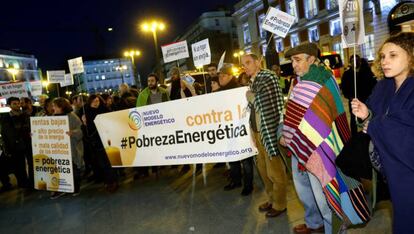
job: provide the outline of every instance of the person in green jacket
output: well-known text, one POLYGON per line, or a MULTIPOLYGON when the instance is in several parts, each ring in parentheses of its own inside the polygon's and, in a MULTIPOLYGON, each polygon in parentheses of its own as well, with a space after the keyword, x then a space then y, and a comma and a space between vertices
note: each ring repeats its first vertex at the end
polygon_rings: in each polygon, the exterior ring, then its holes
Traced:
MULTIPOLYGON (((170 100, 169 97, 168 93, 165 89, 158 86, 159 77, 155 74, 149 74, 147 79, 148 87, 141 91, 137 99, 137 101, 136 106, 139 107, 147 105, 155 104, 168 101, 170 100)), ((134 175, 134 179, 138 179, 141 177, 147 177, 149 174, 149 167, 137 167, 136 170, 137 173, 134 175)), ((153 172, 158 169, 155 167, 153 167, 153 172)))
POLYGON ((169 101, 169 97, 168 92, 164 89, 158 86, 159 77, 155 74, 150 74, 147 79, 148 83, 148 87, 141 91, 138 97, 136 105, 138 107, 153 104, 169 101))

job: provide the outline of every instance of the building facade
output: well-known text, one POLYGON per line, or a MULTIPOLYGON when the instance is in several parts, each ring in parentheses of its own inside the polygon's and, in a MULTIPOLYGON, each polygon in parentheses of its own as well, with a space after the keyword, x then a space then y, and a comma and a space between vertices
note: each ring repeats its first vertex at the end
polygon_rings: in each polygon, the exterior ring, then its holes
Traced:
MULTIPOLYGON (((237 29, 230 11, 221 10, 217 11, 205 12, 195 21, 179 36, 174 41, 179 41, 186 40, 187 42, 190 53, 190 58, 179 60, 178 62, 182 70, 195 70, 191 52, 191 44, 195 43, 204 39, 208 38, 211 52, 211 61, 214 63, 218 63, 220 58, 224 51, 226 51, 226 62, 233 62, 232 52, 238 48, 237 29)), ((177 62, 171 62, 163 65, 164 70, 168 77, 169 75, 169 71, 172 67, 177 66, 177 62)))
MULTIPOLYGON (((343 61, 347 64, 349 56, 353 54, 353 50, 349 49, 343 49, 341 42, 341 36, 342 32, 339 14, 338 0, 269 0, 269 5, 296 17, 296 21, 285 38, 275 37, 271 43, 275 43, 275 48, 279 55, 279 60, 283 63, 285 59, 284 52, 293 47, 305 42, 314 42, 318 44, 322 52, 335 52, 341 55, 343 61)), ((235 6, 235 12, 233 15, 237 27, 240 47, 245 51, 264 55, 267 46, 266 37, 266 31, 260 27, 265 17, 266 13, 264 9, 262 0, 244 0, 239 2, 235 6)), ((357 53, 369 60, 373 60, 376 52, 381 44, 390 34, 390 30, 388 26, 388 20, 390 12, 396 5, 404 1, 390 0, 364 0, 365 43, 357 48, 357 53)), ((413 24, 413 20, 407 23, 405 24, 413 24)))
POLYGON ((6 82, 13 81, 13 75, 16 81, 29 81, 40 80, 40 72, 38 69, 38 64, 37 60, 33 55, 25 54, 7 50, 0 50, 0 82, 6 82), (12 72, 10 71, 14 71, 14 75, 12 72))
POLYGON ((136 84, 136 80, 134 76, 134 71, 131 60, 128 58, 113 58, 115 59, 96 60, 88 61, 84 61, 84 68, 83 87, 85 87, 87 92, 91 93, 115 91, 121 83, 126 83, 130 86, 136 84))

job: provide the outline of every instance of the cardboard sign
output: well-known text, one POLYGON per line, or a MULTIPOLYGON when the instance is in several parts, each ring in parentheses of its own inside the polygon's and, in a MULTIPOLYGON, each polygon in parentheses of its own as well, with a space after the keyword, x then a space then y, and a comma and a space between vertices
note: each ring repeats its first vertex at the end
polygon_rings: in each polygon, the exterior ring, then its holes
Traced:
POLYGON ((272 7, 269 7, 269 9, 263 22, 262 27, 264 29, 280 37, 285 38, 290 29, 294 22, 295 18, 295 17, 277 9, 272 7))
POLYGON ((192 51, 194 66, 197 67, 203 66, 211 63, 211 53, 208 39, 205 39, 196 43, 192 44, 192 51))
POLYGON ((245 95, 247 87, 235 89, 166 102, 98 115, 94 121, 112 166, 121 167, 183 164, 206 163, 238 161, 256 154, 256 150, 250 130, 248 105, 245 95))
POLYGON ((189 53, 187 43, 186 41, 183 41, 179 42, 167 45, 161 47, 162 49, 163 56, 164 60, 164 63, 166 63, 174 61, 181 59, 187 58, 189 57, 189 53))
POLYGON ((30 91, 32 96, 40 96, 42 93, 42 81, 38 80, 39 81, 31 81, 30 84, 30 91))
POLYGON ((76 58, 68 60, 69 70, 71 74, 79 74, 84 72, 84 69, 82 57, 77 57, 79 58, 76 58))
POLYGON ((74 187, 70 137, 65 133, 69 131, 69 120, 67 116, 55 116, 53 117, 30 117, 32 139, 33 159, 34 179, 35 189, 42 190, 65 192, 74 192, 74 187))
POLYGON ((220 59, 217 67, 217 71, 218 71, 223 67, 224 63, 224 62, 226 51, 224 51, 220 59))

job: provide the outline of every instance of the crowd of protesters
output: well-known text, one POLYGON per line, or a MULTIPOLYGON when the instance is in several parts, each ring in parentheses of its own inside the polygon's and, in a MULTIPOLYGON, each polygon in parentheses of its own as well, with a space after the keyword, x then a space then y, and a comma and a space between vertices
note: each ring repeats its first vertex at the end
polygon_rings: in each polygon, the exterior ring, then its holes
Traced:
MULTIPOLYGON (((409 217, 414 205, 410 196, 414 170, 414 161, 410 154, 414 147, 413 90, 413 34, 402 33, 388 39, 381 48, 374 64, 379 77, 391 78, 382 80, 375 87, 376 79, 365 59, 351 56, 350 64, 355 63, 359 86, 357 96, 353 91, 353 67, 344 73, 341 87, 343 94, 349 101, 349 108, 358 119, 351 117, 352 135, 341 99, 340 90, 330 69, 320 59, 320 50, 315 43, 306 43, 290 49, 284 55, 291 60, 295 76, 287 86, 280 82, 280 67, 274 66, 272 70, 262 69, 262 58, 250 53, 241 57, 243 72, 235 78, 231 65, 225 64, 218 69, 216 64, 207 65, 208 74, 204 86, 199 83, 190 84, 183 78, 179 68, 171 69, 171 83, 165 88, 161 87, 158 76, 154 73, 147 76, 148 87, 140 91, 125 84, 119 85, 119 93, 109 94, 74 95, 70 100, 61 97, 52 99, 42 95, 39 106, 34 106, 30 98, 8 98, 7 103, 11 110, 1 117, 2 152, 0 166, 1 192, 12 189, 9 174, 15 174, 18 188, 33 189, 33 162, 31 145, 30 116, 68 116, 70 130, 66 133, 71 139, 75 191, 73 195, 79 195, 81 178, 104 184, 107 192, 114 192, 119 188, 118 179, 125 175, 123 169, 112 169, 94 122, 97 115, 109 112, 155 104, 215 92, 248 86, 246 97, 249 102, 251 131, 258 149, 255 162, 252 157, 228 164, 228 183, 223 189, 227 191, 242 187, 241 196, 249 196, 253 190, 253 172, 255 163, 264 185, 266 200, 257 208, 268 217, 277 217, 287 211, 287 194, 288 172, 292 171, 293 183, 299 198, 305 209, 304 223, 293 227, 294 233, 333 232, 331 215, 335 214, 347 221, 343 227, 368 221, 371 215, 364 197, 349 194, 359 192, 361 178, 346 169, 358 166, 360 158, 348 165, 341 151, 346 151, 360 128, 371 137, 371 154, 378 157, 365 156, 384 178, 389 187, 394 210, 394 229, 396 233, 408 233, 413 230, 409 217), (283 91, 286 86, 290 90, 285 104, 283 91), (285 162, 284 154, 291 158, 291 165, 285 162), (340 158, 341 163, 335 163, 335 158, 340 158)), ((133 171, 135 180, 149 176, 150 172, 157 173, 160 167, 139 167, 133 171)), ((191 165, 182 165, 181 174, 188 173, 191 165)), ((55 199, 66 194, 54 192, 50 198, 55 199)), ((224 163, 217 163, 213 168, 224 168, 224 163)), ((202 165, 195 165, 195 171, 200 172, 202 165)))

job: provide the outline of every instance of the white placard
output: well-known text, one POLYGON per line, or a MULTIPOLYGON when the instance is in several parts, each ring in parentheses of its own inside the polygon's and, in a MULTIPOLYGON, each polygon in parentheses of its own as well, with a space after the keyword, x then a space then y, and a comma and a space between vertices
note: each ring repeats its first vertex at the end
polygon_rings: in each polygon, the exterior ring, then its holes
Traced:
POLYGON ((277 9, 272 7, 269 7, 269 9, 263 22, 262 27, 264 29, 280 37, 285 38, 295 20, 295 17, 277 9))
POLYGON ((69 70, 71 74, 76 74, 83 73, 84 71, 84 69, 82 57, 77 57, 79 58, 76 58, 68 60, 69 70))
POLYGON ((47 78, 49 83, 60 83, 65 81, 65 71, 63 70, 57 70, 53 71, 47 71, 47 78))
POLYGON ((164 63, 166 63, 174 61, 181 59, 187 58, 189 57, 189 53, 187 43, 186 41, 181 41, 172 44, 161 46, 164 60, 164 63))
POLYGON ((245 95, 247 87, 229 90, 156 104, 98 115, 94 121, 112 166, 123 167, 205 163, 238 161, 256 154, 256 150, 250 130, 248 105, 245 95), (178 112, 176 106, 180 107, 178 112))
POLYGON ((197 67, 203 66, 211 63, 211 53, 208 39, 205 39, 196 43, 192 44, 192 54, 193 58, 194 66, 197 67))
POLYGON ((30 91, 32 96, 40 96, 42 93, 42 81, 38 80, 39 81, 31 81, 30 84, 30 91))
POLYGON ((68 116, 55 116, 51 117, 30 117, 31 127, 33 158, 33 164, 35 189, 42 190, 66 192, 73 192, 74 188, 71 145, 70 140, 70 136, 65 133, 69 132, 69 121, 68 116))
POLYGON ((69 86, 74 84, 72 75, 69 73, 70 74, 65 74, 65 78, 64 82, 62 82, 61 81, 60 86, 63 87, 69 86))
POLYGON ((365 29, 363 11, 363 0, 339 0, 338 2, 339 6, 339 10, 342 32, 341 36, 343 48, 347 48, 359 45, 365 43, 365 29))
POLYGON ((0 84, 0 96, 7 99, 7 98, 14 97, 20 98, 23 97, 28 97, 28 93, 26 87, 25 82, 14 82, 12 83, 8 83, 0 84))

